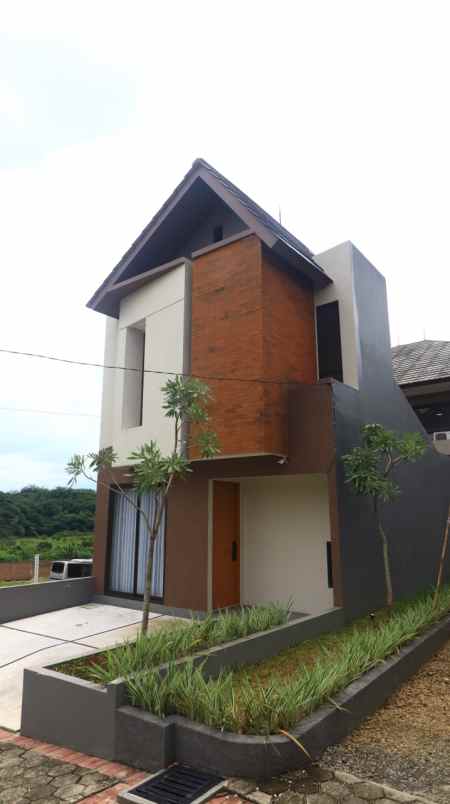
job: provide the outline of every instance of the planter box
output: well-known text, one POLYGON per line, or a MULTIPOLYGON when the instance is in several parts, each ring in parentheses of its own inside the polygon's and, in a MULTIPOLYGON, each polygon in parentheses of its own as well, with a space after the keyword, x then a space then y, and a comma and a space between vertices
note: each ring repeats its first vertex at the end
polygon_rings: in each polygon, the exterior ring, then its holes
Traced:
MULTIPOLYGON (((176 761, 228 777, 267 778, 309 765, 308 757, 289 739, 281 735, 265 737, 225 733, 179 716, 174 716, 161 720, 128 705, 118 709, 119 740, 116 745, 116 759, 152 771, 176 761)), ((369 715, 376 711, 399 686, 419 669, 450 636, 450 616, 423 635, 351 684, 335 698, 341 709, 331 705, 322 706, 291 731, 313 758, 317 758, 326 747, 340 741, 349 734, 369 715)))
MULTIPOLYGON (((44 741, 69 747, 82 752, 112 759, 116 757, 117 709, 127 702, 126 686, 123 680, 118 679, 105 687, 47 668, 25 669, 24 676, 21 730, 22 734, 44 741)), ((344 615, 342 609, 333 609, 318 616, 309 616, 291 621, 285 625, 219 646, 193 656, 196 663, 205 662, 204 672, 211 677, 218 675, 223 668, 253 663, 272 657, 281 651, 320 634, 338 629, 344 625, 344 615)), ((161 665, 160 671, 165 673, 165 666, 161 665)), ((186 662, 185 658, 178 663, 186 662)))
MULTIPOLYGON (((47 669, 25 670, 22 718, 22 734, 152 771, 177 761, 227 777, 265 778, 308 765, 309 759, 291 740, 281 735, 262 737, 221 732, 179 716, 161 719, 126 704, 125 685, 120 679, 102 688, 90 683, 47 669)), ((450 615, 390 658, 362 676, 335 697, 340 708, 330 705, 323 706, 291 730, 313 758, 317 757, 326 747, 339 741, 384 703, 400 684, 410 677, 450 636, 450 615)), ((311 636, 311 630, 321 628, 314 635, 335 629, 341 622, 342 612, 334 610, 318 618, 307 618, 302 637, 301 620, 212 650, 196 657, 197 662, 206 659, 205 670, 212 676, 223 667, 264 659, 311 636)))

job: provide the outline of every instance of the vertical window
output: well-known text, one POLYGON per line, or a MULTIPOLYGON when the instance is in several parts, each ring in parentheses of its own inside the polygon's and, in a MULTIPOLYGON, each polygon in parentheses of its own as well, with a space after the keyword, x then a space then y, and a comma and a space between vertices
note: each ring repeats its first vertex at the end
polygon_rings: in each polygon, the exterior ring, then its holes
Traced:
POLYGON ((331 541, 327 541, 326 546, 327 565, 328 587, 333 589, 333 575, 332 552, 332 548, 331 541))
POLYGON ((337 301, 316 307, 317 337, 318 363, 319 379, 328 378, 333 378, 341 382, 343 381, 341 342, 339 315, 339 306, 337 301))
MULTIPOLYGON (((139 494, 133 489, 127 489, 127 499, 119 495, 113 494, 111 513, 109 576, 108 591, 131 596, 141 596, 144 592, 148 542, 148 531, 143 520, 132 503, 138 504, 151 522, 154 511, 155 501, 153 493, 139 494)), ((156 542, 153 563, 151 596, 162 600, 164 589, 165 531, 165 512, 164 510, 156 542)))
POLYGON ((223 228, 222 224, 214 227, 213 232, 213 242, 220 242, 223 238, 223 228))
POLYGON ((123 402, 122 421, 124 429, 141 426, 143 421, 144 385, 145 339, 145 322, 126 328, 125 337, 125 362, 123 402))

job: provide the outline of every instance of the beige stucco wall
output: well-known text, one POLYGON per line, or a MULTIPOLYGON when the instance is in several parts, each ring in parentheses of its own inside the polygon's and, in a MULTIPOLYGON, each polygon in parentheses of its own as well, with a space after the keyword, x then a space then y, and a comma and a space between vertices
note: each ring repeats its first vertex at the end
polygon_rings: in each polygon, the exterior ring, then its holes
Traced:
POLYGON ((285 601, 291 596, 295 610, 314 614, 319 613, 333 606, 333 590, 328 587, 326 552, 326 543, 330 538, 330 530, 327 477, 317 474, 282 477, 268 477, 241 479, 241 603, 246 604, 274 601, 285 601))
POLYGON ((334 282, 325 288, 315 292, 315 305, 317 306, 335 301, 339 301, 339 311, 343 372, 343 382, 355 388, 359 388, 360 362, 358 327, 356 308, 354 300, 353 269, 353 246, 351 242, 347 241, 320 254, 315 255, 314 259, 334 282))
MULTIPOLYGON (((126 329, 134 326, 145 327, 145 368, 160 371, 183 372, 184 328, 185 265, 181 264, 130 294, 121 301, 119 320, 107 318, 105 341, 105 364, 120 366, 126 365, 126 329)), ((100 447, 113 446, 119 457, 118 465, 127 464, 129 453, 152 439, 156 440, 164 452, 171 450, 173 437, 173 423, 164 416, 161 407, 162 400, 161 387, 170 375, 144 374, 142 426, 124 427, 124 388, 126 381, 126 372, 118 369, 104 369, 101 434, 100 447)))

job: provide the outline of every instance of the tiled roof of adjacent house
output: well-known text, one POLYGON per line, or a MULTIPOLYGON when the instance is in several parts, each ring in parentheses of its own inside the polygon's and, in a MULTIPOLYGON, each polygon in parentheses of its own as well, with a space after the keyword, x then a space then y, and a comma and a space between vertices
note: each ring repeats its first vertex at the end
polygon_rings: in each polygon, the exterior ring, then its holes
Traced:
POLYGON ((392 355, 394 378, 399 385, 404 385, 450 378, 450 341, 424 340, 392 347, 392 355))

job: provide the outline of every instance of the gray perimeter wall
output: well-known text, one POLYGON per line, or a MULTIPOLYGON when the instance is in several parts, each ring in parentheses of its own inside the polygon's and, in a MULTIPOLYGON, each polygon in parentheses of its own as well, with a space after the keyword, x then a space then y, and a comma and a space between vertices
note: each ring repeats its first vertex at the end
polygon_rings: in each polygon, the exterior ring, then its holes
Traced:
POLYGON ((0 588, 0 624, 27 617, 49 612, 64 608, 85 604, 92 600, 95 589, 95 577, 86 577, 88 578, 73 579, 65 581, 51 581, 43 583, 22 585, 0 588))
MULTIPOLYGON (((399 467, 394 473, 403 493, 392 503, 382 506, 382 516, 389 540, 395 598, 412 596, 435 583, 443 534, 450 497, 450 457, 440 455, 432 448, 430 439, 393 378, 385 279, 356 248, 352 247, 354 290, 361 360, 359 371, 359 391, 339 383, 333 383, 339 518, 345 615, 352 617, 377 608, 385 602, 385 591, 381 549, 374 521, 371 501, 355 495, 345 481, 342 456, 360 443, 360 426, 366 423, 378 423, 397 432, 419 431, 430 444, 425 456, 416 463, 399 467)), ((446 579, 450 578, 450 560, 447 560, 446 579)), ((409 301, 405 287, 405 305, 409 301)))

